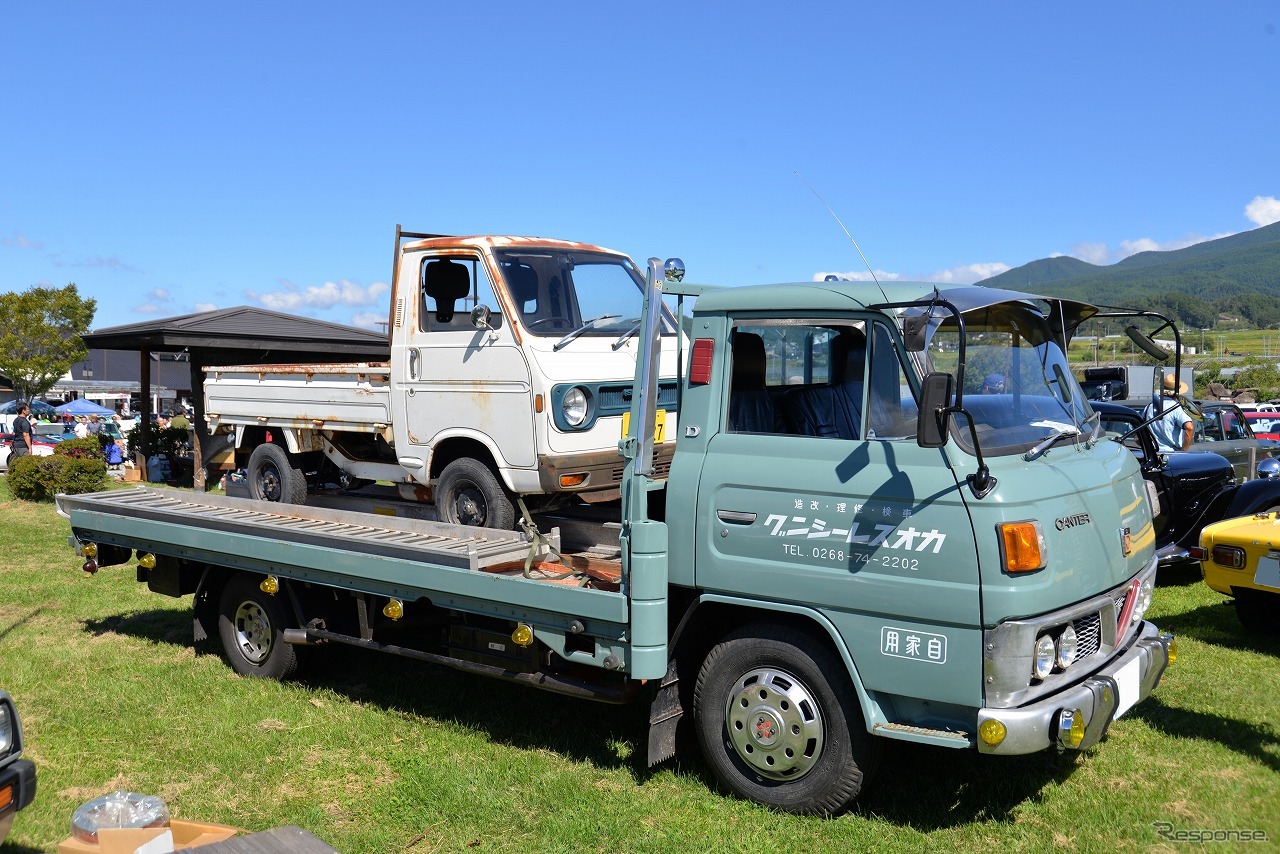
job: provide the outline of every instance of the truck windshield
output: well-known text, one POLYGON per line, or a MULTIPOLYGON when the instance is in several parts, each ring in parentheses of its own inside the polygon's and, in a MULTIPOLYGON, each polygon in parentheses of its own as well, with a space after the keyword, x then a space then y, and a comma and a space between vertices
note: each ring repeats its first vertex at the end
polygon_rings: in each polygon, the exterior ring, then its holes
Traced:
MULTIPOLYGON (((619 341, 638 329, 642 304, 644 277, 631 260, 623 256, 600 253, 541 250, 499 250, 494 252, 508 293, 515 306, 519 323, 533 335, 562 339, 571 334, 575 337, 610 337, 619 341)), ((674 335, 674 320, 665 314, 661 334, 674 335)))
MULTIPOLYGON (((1093 412, 1071 371, 1058 341, 1053 338, 1043 315, 1027 303, 1002 303, 965 314, 966 354, 963 406, 972 416, 984 454, 1006 454, 1023 452, 1055 433, 1088 432, 1092 429, 1084 424, 1093 412)), ((958 360, 958 329, 953 317, 940 324, 926 352, 928 370, 940 370, 955 374, 958 360)), ((962 417, 955 420, 958 441, 967 447, 971 444, 970 431, 964 427, 962 417)))

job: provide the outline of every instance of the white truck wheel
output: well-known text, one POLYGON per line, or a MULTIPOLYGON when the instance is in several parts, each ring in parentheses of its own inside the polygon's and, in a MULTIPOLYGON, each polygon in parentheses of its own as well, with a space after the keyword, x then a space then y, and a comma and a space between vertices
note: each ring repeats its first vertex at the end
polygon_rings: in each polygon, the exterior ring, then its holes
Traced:
POLYGON ((292 504, 306 504, 307 485, 304 471, 295 464, 286 450, 275 444, 265 443, 255 448, 250 457, 247 469, 248 484, 251 497, 259 500, 292 504))

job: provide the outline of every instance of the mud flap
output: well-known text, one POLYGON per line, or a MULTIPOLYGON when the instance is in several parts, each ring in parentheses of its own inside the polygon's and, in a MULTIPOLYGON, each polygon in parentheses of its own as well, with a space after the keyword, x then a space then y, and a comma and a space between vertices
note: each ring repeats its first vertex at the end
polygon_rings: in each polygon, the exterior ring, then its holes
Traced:
POLYGON ((651 704, 649 737, 648 744, 648 765, 652 767, 673 757, 676 752, 676 741, 678 725, 684 711, 679 698, 679 680, 676 668, 676 662, 672 660, 651 704))

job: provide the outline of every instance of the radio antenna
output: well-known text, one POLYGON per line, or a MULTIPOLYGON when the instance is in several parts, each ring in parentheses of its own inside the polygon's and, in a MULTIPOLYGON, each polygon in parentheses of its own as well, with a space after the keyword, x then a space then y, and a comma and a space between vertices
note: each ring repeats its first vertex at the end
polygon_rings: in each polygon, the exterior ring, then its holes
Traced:
POLYGON ((856 241, 835 212, 812 185, 796 169, 794 173, 811 191, 837 222, 854 247, 886 301, 889 299, 872 268, 856 241))

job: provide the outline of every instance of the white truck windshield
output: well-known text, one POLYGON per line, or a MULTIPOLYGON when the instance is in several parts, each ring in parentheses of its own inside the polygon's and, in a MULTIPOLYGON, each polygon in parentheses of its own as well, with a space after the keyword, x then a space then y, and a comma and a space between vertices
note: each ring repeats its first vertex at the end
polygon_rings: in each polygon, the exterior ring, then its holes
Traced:
MULTIPOLYGON (((643 275, 627 257, 599 253, 540 250, 499 250, 494 253, 508 293, 516 307, 517 322, 534 336, 553 337, 564 341, 565 337, 610 337, 618 339, 633 333, 639 326, 644 282, 643 275)), ((674 324, 670 317, 664 317, 662 335, 674 334, 674 324)))

